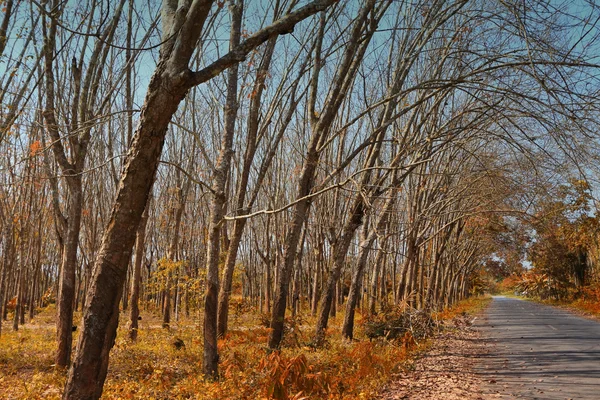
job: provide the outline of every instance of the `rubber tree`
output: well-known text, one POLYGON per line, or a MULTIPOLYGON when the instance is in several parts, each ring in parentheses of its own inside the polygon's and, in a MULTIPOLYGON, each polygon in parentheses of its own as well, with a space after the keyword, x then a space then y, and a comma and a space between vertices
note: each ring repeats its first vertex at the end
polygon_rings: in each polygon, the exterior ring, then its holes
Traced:
MULTIPOLYGON (((14 233, 13 220, 7 217, 4 211, 6 204, 2 204, 0 215, 3 224, 2 235, 2 264, 1 262, 2 269, 0 273, 0 334, 1 332, 2 324, 6 294, 5 283, 7 280, 8 273, 12 268, 14 253, 14 245, 13 247, 14 233)), ((4 193, 2 193, 3 200, 5 197, 4 193)), ((8 211, 7 207, 6 211, 8 211)))
POLYGON ((75 360, 69 370, 63 399, 98 399, 101 395, 108 368, 109 353, 115 341, 119 312, 119 304, 137 230, 152 187, 170 120, 190 89, 213 78, 226 69, 244 60, 247 54, 273 36, 291 32, 297 23, 331 6, 335 0, 320 0, 314 1, 292 12, 250 36, 229 52, 200 70, 191 71, 189 67, 192 56, 197 51, 197 43, 214 2, 209 0, 179 1, 170 0, 163 3, 163 40, 157 66, 151 78, 133 139, 124 162, 110 218, 104 232, 101 246, 97 256, 83 314, 83 329, 77 344, 75 360))
POLYGON ((297 258, 297 251, 303 226, 308 217, 311 201, 310 194, 314 187, 314 182, 321 153, 337 114, 353 82, 373 34, 381 17, 376 11, 385 10, 387 2, 376 8, 376 1, 369 0, 361 8, 351 27, 346 46, 330 87, 327 99, 323 103, 323 109, 320 114, 315 111, 319 79, 319 73, 322 66, 321 54, 326 18, 322 14, 320 30, 316 37, 314 69, 310 85, 310 92, 308 104, 308 112, 311 124, 311 131, 300 174, 297 180, 296 196, 297 200, 292 210, 292 219, 283 241, 284 254, 279 263, 275 295, 270 324, 271 332, 269 336, 268 346, 272 349, 279 348, 283 337, 284 323, 290 279, 294 264, 297 258))
MULTIPOLYGON (((351 242, 362 222, 369 203, 377 199, 383 192, 377 188, 382 188, 389 171, 382 177, 375 174, 374 170, 380 159, 383 143, 389 128, 406 113, 433 97, 425 91, 412 107, 408 107, 405 84, 418 61, 421 53, 441 27, 464 6, 465 2, 459 2, 451 7, 445 7, 444 2, 438 1, 433 3, 427 15, 421 22, 421 26, 416 32, 397 38, 399 45, 396 51, 394 71, 385 94, 385 106, 379 117, 371 135, 374 145, 369 148, 357 189, 341 232, 333 242, 332 250, 333 266, 322 295, 321 307, 316 327, 317 340, 322 339, 327 325, 335 289, 341 273, 351 242), (400 100, 406 103, 400 110, 397 109, 400 100)), ((395 154, 387 167, 391 169, 400 168, 409 147, 408 137, 404 136, 397 147, 395 154)), ((404 11, 403 19, 397 24, 417 25, 413 18, 416 13, 404 11)), ((394 172, 392 187, 396 187, 407 175, 397 176, 394 172)), ((359 267, 357 271, 362 281, 362 272, 359 267)), ((437 92, 441 89, 433 89, 432 94, 437 92)), ((388 64, 388 70, 393 67, 388 64)))
POLYGON ((140 314, 139 309, 139 301, 141 281, 141 268, 144 257, 146 241, 146 227, 148 219, 150 201, 148 202, 139 225, 136 237, 135 254, 134 265, 130 294, 129 332, 129 336, 132 341, 137 340, 138 330, 138 322, 140 314))
MULTIPOLYGON (((264 91, 266 87, 265 83, 268 76, 271 63, 274 57, 276 40, 271 38, 266 44, 252 89, 246 126, 246 141, 241 173, 238 180, 232 217, 226 217, 227 220, 233 220, 232 234, 227 249, 227 254, 219 293, 218 312, 218 335, 222 336, 226 333, 228 325, 229 305, 234 271, 244 230, 249 219, 246 215, 250 213, 255 203, 268 171, 277 152, 280 143, 291 121, 300 100, 296 93, 300 77, 295 80, 287 90, 290 94, 285 98, 281 94, 284 90, 285 84, 289 83, 286 79, 282 79, 276 91, 278 95, 273 99, 266 113, 268 118, 261 118, 264 91), (254 187, 250 190, 249 185, 251 170, 256 167, 254 162, 260 143, 264 140, 265 132, 272 121, 277 104, 283 101, 287 104, 287 110, 279 117, 278 126, 274 135, 266 149, 266 154, 258 168, 258 173, 253 182, 254 187)), ((300 67, 301 77, 305 72, 305 64, 300 67)))
MULTIPOLYGON (((220 148, 212 179, 207 249, 207 286, 204 310, 204 337, 203 368, 204 373, 213 378, 218 377, 217 321, 219 284, 219 260, 221 243, 220 243, 223 219, 225 215, 227 197, 226 188, 233 152, 233 143, 238 106, 238 63, 228 69, 224 127, 221 137, 220 148)), ((244 8, 244 0, 232 0, 230 4, 231 22, 230 39, 230 49, 235 49, 240 44, 241 34, 242 16, 244 8)))
MULTIPOLYGON (((52 141, 52 152, 65 178, 68 195, 67 216, 58 207, 54 207, 55 216, 60 222, 56 225, 64 227, 62 234, 63 249, 59 280, 59 287, 57 303, 57 350, 55 358, 56 366, 65 367, 69 365, 71 356, 73 315, 77 261, 83 204, 82 175, 85 166, 93 125, 94 113, 98 111, 96 103, 102 72, 123 8, 125 0, 120 1, 111 21, 100 35, 93 48, 85 74, 83 74, 83 53, 78 61, 74 56, 71 65, 71 76, 73 95, 69 106, 70 112, 67 118, 68 135, 63 134, 57 113, 56 74, 54 66, 56 55, 56 44, 58 20, 62 10, 60 1, 55 0, 50 4, 49 17, 44 13, 42 28, 44 40, 44 63, 45 101, 43 114, 48 133, 52 141)), ((91 11, 90 18, 95 13, 91 11)))

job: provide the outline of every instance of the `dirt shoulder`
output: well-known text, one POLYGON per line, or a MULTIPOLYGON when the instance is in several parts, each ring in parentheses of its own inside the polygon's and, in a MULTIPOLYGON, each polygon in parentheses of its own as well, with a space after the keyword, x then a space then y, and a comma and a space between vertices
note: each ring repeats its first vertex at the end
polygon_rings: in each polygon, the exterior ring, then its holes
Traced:
POLYGON ((474 371, 476 364, 480 358, 487 354, 486 342, 481 338, 481 333, 471 326, 474 317, 464 317, 455 319, 448 328, 444 330, 432 339, 431 347, 411 364, 405 372, 400 373, 392 383, 387 386, 380 396, 381 400, 403 399, 420 400, 454 400, 467 400, 486 399, 479 389, 486 384, 474 371))

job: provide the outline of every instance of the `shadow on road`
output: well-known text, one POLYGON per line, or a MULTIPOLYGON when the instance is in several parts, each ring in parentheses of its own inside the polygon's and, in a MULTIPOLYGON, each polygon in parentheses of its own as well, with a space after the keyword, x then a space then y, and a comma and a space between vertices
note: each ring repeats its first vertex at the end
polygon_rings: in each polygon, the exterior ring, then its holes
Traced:
POLYGON ((598 322, 585 319, 556 308, 527 301, 496 296, 482 319, 476 325, 482 332, 482 343, 488 352, 480 355, 476 370, 485 382, 482 394, 488 397, 498 398, 549 399, 600 399, 600 326, 598 322))

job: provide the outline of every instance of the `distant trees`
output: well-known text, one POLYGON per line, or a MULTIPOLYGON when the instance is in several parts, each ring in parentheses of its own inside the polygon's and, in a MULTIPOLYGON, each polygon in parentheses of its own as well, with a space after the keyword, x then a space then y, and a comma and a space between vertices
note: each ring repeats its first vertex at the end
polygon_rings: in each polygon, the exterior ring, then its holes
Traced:
POLYGON ((591 266, 597 263, 596 254, 599 227, 596 215, 591 211, 592 197, 588 183, 580 180, 572 180, 569 185, 560 185, 553 197, 541 202, 540 207, 531 225, 535 233, 534 240, 528 251, 529 257, 534 267, 535 272, 545 275, 547 280, 545 288, 539 288, 541 296, 566 297, 570 288, 581 289, 585 284, 590 282, 591 266))

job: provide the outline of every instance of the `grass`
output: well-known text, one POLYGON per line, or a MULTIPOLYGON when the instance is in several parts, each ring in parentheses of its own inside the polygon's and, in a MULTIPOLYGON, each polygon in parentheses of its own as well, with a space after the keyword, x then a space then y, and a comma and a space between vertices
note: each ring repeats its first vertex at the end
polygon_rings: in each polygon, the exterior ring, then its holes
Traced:
MULTIPOLYGON (((305 316, 287 321, 290 330, 286 337, 287 345, 279 352, 267 351, 268 329, 260 325, 261 315, 249 312, 232 316, 231 329, 224 339, 219 341, 221 378, 218 382, 203 380, 202 375, 202 339, 198 321, 183 319, 169 330, 162 329, 157 317, 144 312, 137 342, 133 343, 127 339, 124 316, 121 322, 116 342, 111 354, 110 365, 103 398, 108 399, 251 399, 263 398, 294 399, 306 398, 365 399, 374 397, 382 386, 410 364, 410 359, 427 348, 427 341, 402 340, 393 342, 381 340, 359 340, 350 342, 342 339, 340 334, 343 312, 331 320, 326 345, 318 349, 310 346, 315 321, 313 317, 305 316), (182 339, 186 347, 179 350, 172 344, 176 338, 182 339)), ((59 399, 65 382, 65 372, 54 368, 53 355, 55 345, 54 308, 41 310, 32 322, 24 325, 16 332, 9 330, 6 322, 0 341, 0 391, 3 399, 59 399)), ((472 298, 436 315, 438 319, 451 319, 462 313, 475 313, 489 304, 489 298, 472 298)), ((358 312, 356 337, 363 338, 362 317, 358 312)))

